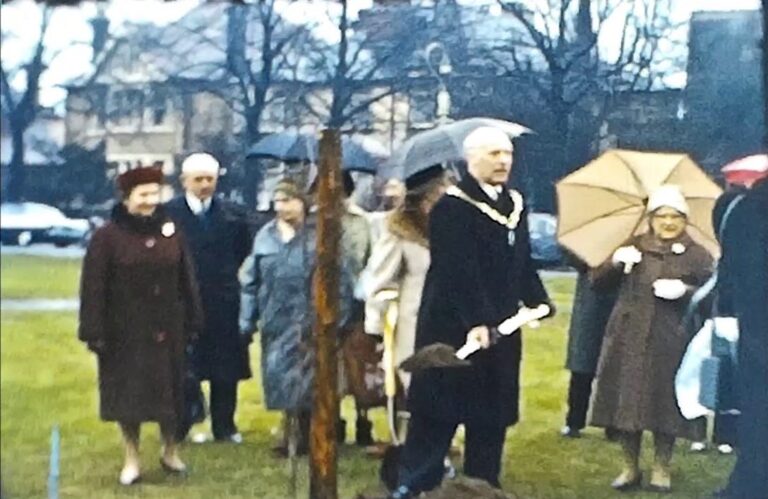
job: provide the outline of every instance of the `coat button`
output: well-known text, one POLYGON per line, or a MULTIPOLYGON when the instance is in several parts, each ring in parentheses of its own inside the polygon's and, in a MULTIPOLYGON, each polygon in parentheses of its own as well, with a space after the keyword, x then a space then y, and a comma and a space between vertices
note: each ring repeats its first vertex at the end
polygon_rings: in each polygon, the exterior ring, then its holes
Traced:
POLYGON ((154 338, 157 343, 161 343, 165 341, 167 335, 165 331, 160 331, 155 333, 154 338))
POLYGON ((155 238, 150 238, 145 241, 145 246, 148 248, 152 248, 155 246, 156 242, 155 238))

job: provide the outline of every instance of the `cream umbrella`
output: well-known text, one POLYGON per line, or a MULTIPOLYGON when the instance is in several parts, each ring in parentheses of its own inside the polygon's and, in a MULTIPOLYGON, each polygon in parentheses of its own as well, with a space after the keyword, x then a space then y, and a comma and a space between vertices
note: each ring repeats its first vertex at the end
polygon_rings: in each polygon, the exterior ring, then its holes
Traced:
POLYGON ((689 205, 688 232, 694 240, 701 244, 716 257, 720 253, 712 225, 711 215, 716 201, 722 191, 691 158, 684 154, 647 152, 614 149, 607 151, 593 161, 562 179, 556 185, 558 204, 558 241, 593 268, 604 262, 615 250, 632 236, 646 232, 648 228, 645 206, 648 196, 658 187, 666 183, 679 186, 689 205))

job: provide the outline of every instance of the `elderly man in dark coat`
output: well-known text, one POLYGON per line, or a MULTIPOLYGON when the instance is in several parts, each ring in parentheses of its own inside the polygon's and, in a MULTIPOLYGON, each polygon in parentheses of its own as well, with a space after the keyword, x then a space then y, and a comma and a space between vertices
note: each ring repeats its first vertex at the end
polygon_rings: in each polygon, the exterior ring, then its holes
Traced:
POLYGON ((738 457, 727 487, 717 496, 730 499, 742 499, 764 497, 768 494, 768 174, 755 183, 745 196, 732 210, 724 228, 722 240, 722 256, 719 266, 718 288, 721 312, 737 316, 739 327, 737 396, 741 414, 737 423, 738 441, 738 457))
POLYGON ((504 189, 512 164, 513 146, 508 136, 496 128, 482 127, 469 134, 463 144, 469 175, 453 188, 435 205, 430 218, 429 236, 431 264, 427 274, 417 324, 416 349, 436 343, 445 343, 457 348, 470 339, 480 342, 484 349, 471 357, 472 366, 457 368, 432 368, 413 374, 407 405, 412 414, 399 474, 399 486, 390 497, 399 499, 411 497, 436 487, 442 479, 444 458, 449 449, 457 425, 463 423, 467 431, 464 473, 498 487, 502 452, 507 427, 518 421, 519 373, 522 345, 520 333, 504 337, 491 347, 491 330, 519 310, 521 303, 532 307, 550 301, 532 263, 525 206, 522 197, 517 191, 504 189))
MULTIPOLYGON (((205 327, 192 352, 193 371, 199 378, 210 382, 210 410, 213 439, 241 443, 242 439, 233 419, 236 408, 238 380, 250 378, 248 344, 239 333, 238 322, 240 289, 237 272, 250 251, 251 238, 244 210, 233 204, 214 197, 219 171, 219 162, 212 156, 205 153, 191 154, 183 163, 181 179, 186 194, 169 202, 165 209, 187 236, 200 285, 205 318, 205 327)), ((192 423, 188 414, 184 426, 180 430, 180 439, 185 437, 192 423)), ((204 441, 207 436, 196 436, 196 441, 204 441)))

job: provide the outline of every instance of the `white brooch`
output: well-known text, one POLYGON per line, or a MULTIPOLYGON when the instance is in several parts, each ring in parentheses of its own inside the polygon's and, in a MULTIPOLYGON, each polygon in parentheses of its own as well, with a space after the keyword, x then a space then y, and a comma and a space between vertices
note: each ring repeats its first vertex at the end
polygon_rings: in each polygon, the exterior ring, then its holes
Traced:
POLYGON ((671 247, 671 250, 673 254, 679 255, 683 254, 686 250, 686 248, 683 244, 679 243, 673 243, 671 247))
POLYGON ((161 230, 162 235, 166 237, 171 237, 175 232, 175 226, 173 222, 167 222, 162 225, 161 230))

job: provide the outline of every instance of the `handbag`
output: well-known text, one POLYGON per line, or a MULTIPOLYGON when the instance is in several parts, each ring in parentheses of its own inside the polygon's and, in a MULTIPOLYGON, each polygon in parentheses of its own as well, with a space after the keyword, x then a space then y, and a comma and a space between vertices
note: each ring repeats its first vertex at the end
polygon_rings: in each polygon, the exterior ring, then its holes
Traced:
POLYGON ((342 353, 346 378, 358 409, 367 409, 375 407, 381 407, 386 405, 385 384, 385 374, 381 363, 382 359, 381 352, 377 352, 377 340, 364 332, 362 322, 358 322, 352 325, 342 346, 342 353))
MULTIPOLYGON (((720 317, 718 312, 717 297, 715 297, 712 309, 711 344, 711 354, 704 358, 701 365, 700 380, 699 403, 706 408, 718 412, 727 412, 736 410, 735 383, 735 377, 737 362, 738 321, 731 317, 720 317)), ((743 195, 735 197, 730 203, 724 214, 718 231, 721 242, 726 223, 735 206, 743 199, 743 195)), ((715 283, 717 278, 717 270, 714 275, 715 283)))

